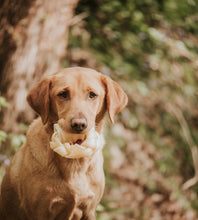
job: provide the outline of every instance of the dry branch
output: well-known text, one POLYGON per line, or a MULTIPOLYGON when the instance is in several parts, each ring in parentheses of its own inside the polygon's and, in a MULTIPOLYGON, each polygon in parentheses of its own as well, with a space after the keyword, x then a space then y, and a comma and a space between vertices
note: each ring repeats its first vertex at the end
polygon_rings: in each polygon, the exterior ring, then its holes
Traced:
POLYGON ((198 147, 194 142, 192 137, 190 131, 188 124, 181 110, 176 106, 171 105, 173 104, 168 103, 166 107, 166 110, 176 118, 181 126, 183 135, 191 151, 195 173, 194 177, 185 182, 182 187, 183 190, 186 190, 194 185, 198 182, 198 147))

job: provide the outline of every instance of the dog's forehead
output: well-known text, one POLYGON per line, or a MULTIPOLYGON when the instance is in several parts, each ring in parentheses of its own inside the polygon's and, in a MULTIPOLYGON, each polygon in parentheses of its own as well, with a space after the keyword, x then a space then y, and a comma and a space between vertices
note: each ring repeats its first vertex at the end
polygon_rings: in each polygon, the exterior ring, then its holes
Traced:
POLYGON ((53 86, 57 88, 57 87, 60 88, 71 87, 71 88, 76 86, 80 88, 81 87, 103 87, 101 81, 101 74, 98 72, 94 70, 87 68, 74 67, 72 68, 67 68, 62 70, 58 72, 53 75, 53 86))

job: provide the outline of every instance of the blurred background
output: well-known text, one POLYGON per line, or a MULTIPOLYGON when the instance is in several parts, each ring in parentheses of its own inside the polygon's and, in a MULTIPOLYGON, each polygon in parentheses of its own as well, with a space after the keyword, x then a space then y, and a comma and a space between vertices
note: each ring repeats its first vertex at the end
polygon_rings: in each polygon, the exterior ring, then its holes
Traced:
POLYGON ((83 0, 20 0, 16 1, 8 0, 1 0, 0 5, 0 119, 1 124, 0 135, 0 182, 10 160, 21 144, 25 142, 25 134, 31 122, 36 116, 27 104, 25 100, 27 93, 42 76, 55 72, 60 69, 71 66, 79 66, 90 67, 110 76, 121 85, 128 95, 129 99, 128 105, 118 116, 115 124, 111 125, 108 118, 105 129, 106 145, 104 152, 105 161, 104 166, 106 178, 106 186, 103 198, 97 209, 97 220, 193 220, 198 219, 198 93, 198 2, 194 0, 83 0))

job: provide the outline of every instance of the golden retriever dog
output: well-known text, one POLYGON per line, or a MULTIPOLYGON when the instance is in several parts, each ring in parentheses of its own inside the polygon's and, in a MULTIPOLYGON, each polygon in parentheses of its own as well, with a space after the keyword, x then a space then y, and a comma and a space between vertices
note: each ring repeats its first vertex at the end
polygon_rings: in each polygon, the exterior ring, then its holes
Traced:
POLYGON ((114 122, 114 116, 124 108, 128 100, 126 95, 119 85, 108 77, 92 69, 79 67, 73 67, 64 69, 51 75, 45 77, 30 91, 27 97, 27 101, 34 111, 40 116, 31 124, 27 133, 27 141, 18 151, 13 158, 9 167, 3 179, 1 187, 0 208, 0 219, 5 220, 73 220, 83 219, 94 220, 96 208, 100 201, 103 194, 105 182, 103 168, 103 158, 102 151, 104 143, 102 133, 105 113, 108 112, 111 121, 114 122))

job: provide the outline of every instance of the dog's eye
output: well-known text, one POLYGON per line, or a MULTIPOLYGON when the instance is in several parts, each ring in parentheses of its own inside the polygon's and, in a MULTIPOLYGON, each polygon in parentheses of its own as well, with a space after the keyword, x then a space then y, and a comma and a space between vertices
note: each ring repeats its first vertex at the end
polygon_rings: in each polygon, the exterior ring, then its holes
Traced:
POLYGON ((64 99, 69 99, 70 95, 69 96, 69 91, 64 91, 62 92, 61 92, 57 95, 60 97, 64 99))
POLYGON ((91 90, 89 93, 89 98, 92 99, 96 98, 97 96, 98 95, 93 92, 91 90))

